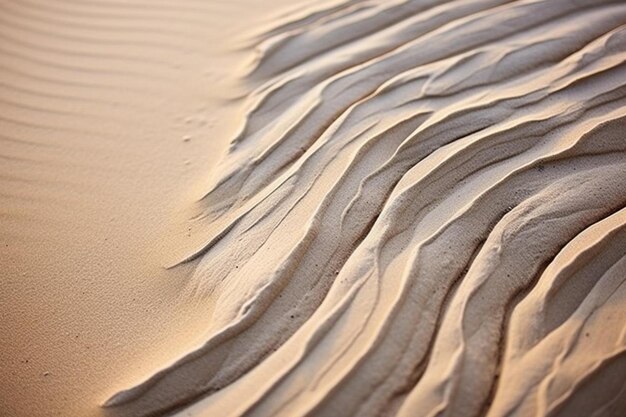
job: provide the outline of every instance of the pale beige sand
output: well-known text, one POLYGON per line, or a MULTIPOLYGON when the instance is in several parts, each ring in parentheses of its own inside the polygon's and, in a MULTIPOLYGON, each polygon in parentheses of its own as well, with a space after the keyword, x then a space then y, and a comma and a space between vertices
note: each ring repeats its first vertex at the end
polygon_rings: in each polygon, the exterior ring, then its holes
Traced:
MULTIPOLYGON (((101 162, 107 172, 81 177, 77 184, 110 184, 111 196, 85 210, 85 226, 45 206, 31 216, 48 215, 80 230, 55 234, 57 247, 35 250, 36 236, 12 251, 13 289, 8 314, 28 314, 36 300, 59 300, 76 290, 81 277, 38 280, 30 302, 24 302, 26 285, 17 274, 27 263, 25 256, 58 258, 58 245, 91 268, 107 285, 91 287, 95 297, 108 297, 108 303, 67 301, 73 322, 95 309, 101 316, 76 328, 93 330, 101 350, 75 353, 88 376, 68 370, 56 389, 43 387, 55 374, 44 377, 16 357, 34 335, 27 319, 13 316, 4 332, 23 335, 3 349, 15 381, 29 369, 32 388, 3 384, 2 398, 16 413, 43 408, 32 392, 46 393, 46 406, 73 413, 97 413, 87 406, 98 397, 107 416, 191 415, 196 416, 620 416, 626 413, 626 5, 623 1, 572 0, 336 1, 295 5, 288 14, 264 10, 258 1, 236 6, 230 18, 215 11, 228 9, 219 3, 140 8, 132 22, 133 11, 116 3, 101 26, 80 24, 75 30, 103 30, 112 40, 128 18, 134 32, 164 43, 182 35, 192 51, 155 52, 153 56, 181 66, 163 70, 163 77, 179 74, 179 83, 163 81, 154 63, 146 73, 138 63, 119 65, 123 77, 122 102, 152 105, 144 120, 129 108, 118 111, 137 132, 116 136, 118 122, 66 121, 52 117, 45 131, 79 129, 45 141, 62 147, 89 130, 110 138, 95 142, 113 154, 101 162), (179 109, 194 109, 193 118, 213 114, 223 128, 213 134, 234 137, 226 155, 206 158, 198 147, 185 154, 184 129, 172 130, 176 143, 166 146, 167 121, 190 117, 179 109), (117 230, 101 220, 111 212, 128 215, 116 233, 117 250, 102 253, 102 232, 117 230), (132 159, 118 156, 120 148, 148 152, 162 145, 163 150, 143 155, 156 169, 127 168, 132 159), (240 48, 218 65, 204 61, 218 52, 202 47, 205 42, 240 48), (97 386, 80 408, 71 401, 88 381, 97 386), (192 161, 186 176, 175 168, 177 158, 192 161), (218 71, 204 85, 199 81, 206 66, 218 71), (242 99, 209 104, 220 93, 242 99), (79 235, 82 251, 65 241, 79 235), (148 293, 140 308, 130 297, 148 293), (211 18, 224 29, 204 28, 211 18), (176 266, 166 272, 155 273, 162 264, 176 266), (109 266, 136 253, 126 265, 109 266), (135 198, 119 208, 120 197, 135 198), (201 181, 211 169, 211 183, 201 181), (119 186, 130 178, 136 186, 119 186), (145 20, 147 30, 135 30, 145 20), (137 82, 131 72, 144 74, 137 82)), ((70 367, 61 347, 41 336, 34 350, 54 364, 70 367)), ((27 203, 19 202, 9 223, 9 242, 23 240, 30 228, 19 222, 27 203)), ((23 164, 43 180, 59 170, 38 168, 35 161, 23 164)), ((48 327, 55 307, 50 303, 38 319, 48 327)), ((46 70, 64 72, 66 65, 92 65, 92 57, 46 70)), ((27 114, 39 99, 14 110, 14 119, 27 114)), ((74 18, 98 15, 90 2, 74 18)), ((33 16, 54 16, 54 9, 33 7, 33 16)), ((75 171, 87 172, 84 156, 75 155, 75 171)), ((20 155, 49 155, 37 145, 20 155)), ((74 115, 89 112, 68 98, 74 115)), ((36 68, 35 61, 19 63, 21 69, 36 68)), ((114 94, 108 89, 89 98, 114 94)), ((203 124, 195 133, 211 133, 203 124)), ((7 187, 13 195, 23 188, 7 187)))
MULTIPOLYGON (((189 220, 189 209, 207 188, 208 175, 241 121, 241 90, 236 84, 248 55, 237 37, 247 29, 262 26, 277 13, 257 2, 151 1, 18 0, 0 3, 0 417, 19 417, 103 415, 101 404, 114 392, 134 383, 202 342, 212 300, 192 304, 180 295, 193 266, 167 270, 163 268, 193 249, 205 238, 189 220)), ((278 10, 296 6, 288 2, 277 2, 278 10)))

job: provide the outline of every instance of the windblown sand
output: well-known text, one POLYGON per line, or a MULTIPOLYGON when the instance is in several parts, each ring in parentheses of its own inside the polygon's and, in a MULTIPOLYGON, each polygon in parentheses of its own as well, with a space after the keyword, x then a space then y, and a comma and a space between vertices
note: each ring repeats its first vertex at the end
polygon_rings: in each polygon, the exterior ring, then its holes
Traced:
POLYGON ((576 0, 393 0, 132 2, 60 0, 56 2, 21 0, 0 5, 0 177, 2 260, 0 412, 10 416, 331 416, 626 416, 626 4, 622 1, 576 0))

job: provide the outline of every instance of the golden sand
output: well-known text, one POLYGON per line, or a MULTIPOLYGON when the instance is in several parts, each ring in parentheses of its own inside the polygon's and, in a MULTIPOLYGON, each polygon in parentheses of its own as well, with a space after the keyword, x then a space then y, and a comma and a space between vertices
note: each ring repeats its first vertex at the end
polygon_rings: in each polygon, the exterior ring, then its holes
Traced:
POLYGON ((38 2, 22 0, 0 5, 0 131, 2 143, 2 300, 0 408, 12 416, 329 416, 621 416, 626 412, 626 5, 623 1, 571 0, 368 1, 236 2, 38 2))

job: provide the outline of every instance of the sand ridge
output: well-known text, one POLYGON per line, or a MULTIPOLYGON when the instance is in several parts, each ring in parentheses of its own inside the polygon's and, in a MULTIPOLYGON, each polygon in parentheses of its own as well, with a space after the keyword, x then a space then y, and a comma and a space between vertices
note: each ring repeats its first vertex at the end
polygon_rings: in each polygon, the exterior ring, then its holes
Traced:
POLYGON ((212 298, 216 302, 205 344, 131 389, 116 394, 104 405, 115 415, 162 415, 184 408, 189 415, 294 416, 619 415, 624 409, 624 278, 626 181, 626 143, 622 133, 626 124, 626 6, 620 1, 476 1, 456 2, 414 1, 341 2, 280 22, 260 36, 247 80, 250 90, 244 124, 214 174, 214 183, 201 202, 203 212, 195 220, 209 233, 206 242, 180 262, 200 260, 188 289, 189 299, 212 298))

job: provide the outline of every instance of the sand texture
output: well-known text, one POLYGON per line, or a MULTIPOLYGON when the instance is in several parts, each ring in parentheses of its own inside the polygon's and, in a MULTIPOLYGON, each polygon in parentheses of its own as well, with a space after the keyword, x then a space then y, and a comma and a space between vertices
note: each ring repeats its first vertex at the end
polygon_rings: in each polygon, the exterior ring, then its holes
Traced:
POLYGON ((186 259, 202 258, 189 285, 189 297, 215 297, 210 336, 202 347, 170 365, 136 387, 113 396, 106 405, 133 415, 158 415, 213 393, 196 407, 198 415, 309 416, 613 415, 626 407, 626 233, 626 137, 626 5, 621 1, 402 1, 346 2, 297 17, 260 35, 256 58, 247 77, 251 87, 245 124, 215 171, 215 182, 203 200, 207 208, 197 219, 213 231, 205 244, 186 259))
POLYGON ((203 177, 197 200, 184 200, 194 239, 171 241, 160 258, 170 271, 180 271, 179 285, 160 290, 174 295, 172 310, 194 309, 188 324, 173 320, 162 355, 122 382, 110 379, 101 411, 107 417, 154 416, 253 417, 626 416, 626 2, 618 0, 414 0, 343 0, 294 4, 229 38, 245 66, 233 70, 233 101, 241 111, 228 120, 232 140, 213 161, 200 163, 188 178, 203 177), (189 335, 177 344, 177 331, 189 335))

